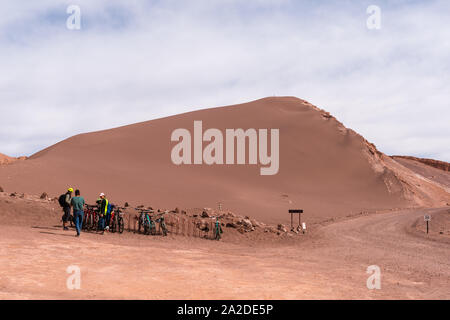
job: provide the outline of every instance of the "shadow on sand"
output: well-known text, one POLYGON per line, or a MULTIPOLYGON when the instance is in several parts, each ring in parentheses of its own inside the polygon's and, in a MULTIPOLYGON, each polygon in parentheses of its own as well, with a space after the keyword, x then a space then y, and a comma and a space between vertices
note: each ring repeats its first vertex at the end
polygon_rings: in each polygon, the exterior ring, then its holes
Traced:
POLYGON ((64 234, 49 232, 43 231, 41 231, 38 233, 47 234, 62 236, 69 237, 74 237, 74 234, 70 233, 72 234, 64 234))

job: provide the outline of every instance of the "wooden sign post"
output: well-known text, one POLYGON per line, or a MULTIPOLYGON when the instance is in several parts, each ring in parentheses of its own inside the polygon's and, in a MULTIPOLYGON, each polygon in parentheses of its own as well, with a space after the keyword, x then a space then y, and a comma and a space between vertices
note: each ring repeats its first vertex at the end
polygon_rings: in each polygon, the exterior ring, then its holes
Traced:
POLYGON ((301 209, 289 209, 289 212, 291 216, 291 231, 294 231, 293 222, 293 218, 294 214, 298 214, 298 228, 296 229, 300 229, 301 225, 301 215, 303 212, 303 210, 301 209))

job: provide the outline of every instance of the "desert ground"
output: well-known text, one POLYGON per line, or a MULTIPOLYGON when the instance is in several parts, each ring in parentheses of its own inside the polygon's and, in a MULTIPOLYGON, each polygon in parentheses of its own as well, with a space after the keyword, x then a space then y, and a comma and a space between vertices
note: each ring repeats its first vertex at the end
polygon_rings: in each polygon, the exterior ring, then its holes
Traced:
MULTIPOLYGON (((75 230, 63 231, 58 221, 61 212, 51 210, 48 204, 37 203, 34 208, 39 215, 47 208, 51 214, 30 219, 28 225, 23 219, 15 220, 9 216, 0 224, 0 298, 5 299, 450 299, 450 208, 396 210, 376 213, 367 213, 330 222, 312 225, 306 234, 285 234, 255 238, 248 234, 233 237, 226 228, 221 241, 170 235, 166 238, 125 232, 121 234, 84 232, 80 238, 75 238, 75 230), (365 284, 369 275, 365 271, 372 264, 381 268, 381 289, 369 290, 365 284), (66 285, 69 274, 65 270, 73 264, 81 269, 81 288, 69 290, 66 285), (425 234, 423 218, 424 213, 432 215, 432 226, 430 234, 425 234)), ((6 201, 18 211, 33 208, 33 204, 20 204, 26 200, 10 200, 6 194, 1 201, 6 201)))
POLYGON ((347 128, 330 114, 301 99, 290 97, 271 97, 239 105, 208 109, 98 132, 82 134, 69 138, 28 157, 14 158, 0 154, 0 298, 8 299, 450 299, 450 175, 448 163, 429 159, 385 155, 356 132, 347 128), (122 234, 86 232, 76 239, 74 229, 63 231, 61 225, 62 211, 55 199, 69 187, 80 188, 88 203, 93 203, 100 192, 105 192, 110 200, 119 205, 129 201, 131 208, 142 205, 171 210, 171 219, 190 219, 199 210, 208 210, 208 218, 220 217, 224 231, 222 240, 216 241, 170 232, 167 237, 145 235, 133 232, 130 222, 134 213, 127 212, 129 228, 122 234), (280 172, 273 176, 261 176, 257 166, 176 166, 170 161, 171 133, 176 128, 191 128, 195 120, 202 120, 205 128, 280 128, 280 172), (289 208, 303 208, 302 220, 307 226, 306 233, 292 232, 289 227, 289 208), (78 266, 81 271, 81 288, 70 290, 66 286, 68 266, 78 266), (367 289, 367 268, 374 265, 381 269, 381 289, 367 289), (427 235, 424 214, 431 215, 430 229, 427 235))

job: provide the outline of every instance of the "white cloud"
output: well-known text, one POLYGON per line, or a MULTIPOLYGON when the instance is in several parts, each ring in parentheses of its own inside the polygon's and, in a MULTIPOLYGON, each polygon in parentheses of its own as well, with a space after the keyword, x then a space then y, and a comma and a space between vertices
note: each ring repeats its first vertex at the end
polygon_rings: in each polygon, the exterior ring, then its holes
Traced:
POLYGON ((426 156, 450 161, 449 97, 450 93, 450 32, 448 24, 450 5, 444 1, 417 2, 413 1, 397 2, 396 6, 381 1, 382 29, 374 32, 366 28, 366 8, 370 3, 336 1, 318 5, 313 1, 246 1, 231 0, 201 1, 78 1, 82 11, 82 31, 70 31, 65 28, 66 8, 71 2, 50 1, 30 2, 3 1, 0 7, 8 15, 0 15, 0 152, 18 155, 31 153, 76 133, 101 129, 207 107, 237 103, 272 95, 295 95, 328 110, 346 125, 362 134, 386 153, 426 156))

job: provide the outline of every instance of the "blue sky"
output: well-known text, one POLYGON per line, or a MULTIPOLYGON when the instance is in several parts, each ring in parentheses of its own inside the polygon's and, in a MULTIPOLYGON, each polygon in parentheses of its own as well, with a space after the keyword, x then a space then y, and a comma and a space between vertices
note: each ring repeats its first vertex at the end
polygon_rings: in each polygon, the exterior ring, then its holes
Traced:
POLYGON ((24 1, 5 0, 0 6, 0 152, 14 156, 30 154, 77 133, 103 129, 198 109, 244 102, 267 96, 297 96, 329 111, 347 126, 360 133, 386 154, 404 154, 450 160, 450 3, 446 1, 338 1, 241 0, 141 1, 93 0, 65 1, 56 0, 24 1), (67 7, 73 3, 81 7, 81 30, 66 29, 67 7), (378 5, 381 10, 381 30, 369 30, 366 26, 368 5, 378 5))

